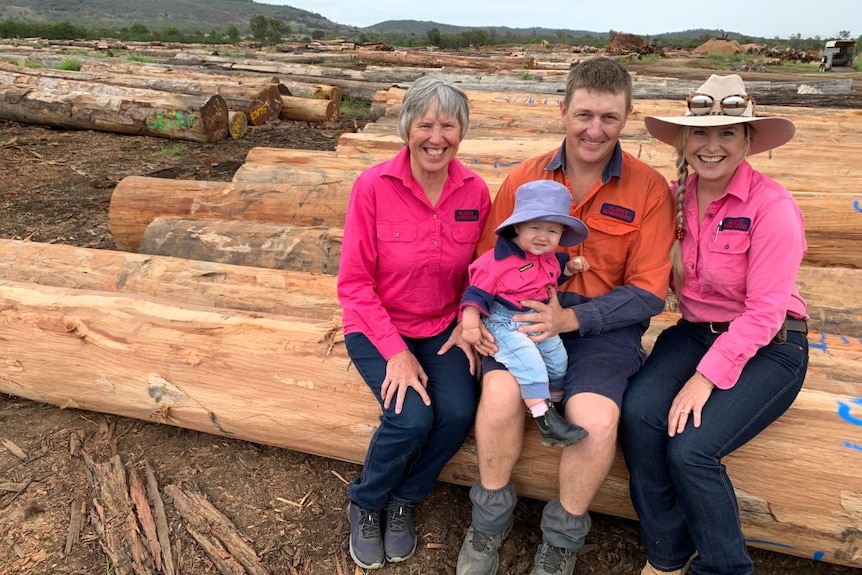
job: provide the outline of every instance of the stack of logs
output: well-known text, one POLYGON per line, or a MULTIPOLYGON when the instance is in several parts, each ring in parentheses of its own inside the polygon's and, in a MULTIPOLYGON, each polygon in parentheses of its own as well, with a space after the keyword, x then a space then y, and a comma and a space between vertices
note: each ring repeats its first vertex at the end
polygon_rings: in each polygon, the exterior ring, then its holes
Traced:
MULTIPOLYGON (((0 285, 0 337, 4 342, 0 391, 49 403, 139 418, 360 463, 380 410, 349 362, 339 328, 340 313, 335 288, 345 209, 353 180, 364 167, 393 155, 401 144, 391 129, 403 92, 395 88, 379 93, 374 104, 385 112, 366 133, 343 135, 335 153, 254 148, 231 182, 201 182, 128 177, 113 192, 109 220, 118 251, 0 241, 0 285)), ((799 286, 811 309, 811 361, 805 388, 789 412, 765 432, 725 460, 737 489, 743 526, 750 545, 846 565, 862 567, 862 488, 859 484, 862 418, 858 364, 862 361, 862 302, 853 294, 862 277, 859 194, 862 175, 847 162, 862 150, 862 115, 852 110, 771 108, 765 112, 791 118, 797 125, 797 138, 772 153, 751 157, 752 165, 785 184, 797 198, 806 219, 809 250, 799 275, 799 286)), ((511 165, 560 143, 557 102, 545 96, 470 91, 471 128, 458 153, 463 162, 485 177, 493 193, 511 165)), ((547 500, 556 495, 559 451, 544 448, 529 426, 525 449, 513 475, 520 494, 547 500)), ((673 179, 673 149, 649 139, 643 130, 642 116, 676 114, 679 102, 639 99, 621 145, 673 179)), ((632 518, 625 466, 619 456, 593 507, 594 511, 632 518)), ((477 479, 475 444, 470 437, 440 479, 468 486, 477 479)), ((680 316, 670 308, 655 318, 644 342, 648 350, 658 332, 680 316)))
POLYGON ((95 60, 85 63, 80 71, 34 69, 0 62, 0 118, 24 123, 152 136, 188 141, 213 143, 229 138, 243 138, 250 127, 280 120, 296 120, 312 122, 337 121, 340 117, 341 91, 332 85, 309 85, 303 88, 303 95, 294 95, 279 77, 242 76, 183 72, 179 79, 176 71, 165 65, 95 60))

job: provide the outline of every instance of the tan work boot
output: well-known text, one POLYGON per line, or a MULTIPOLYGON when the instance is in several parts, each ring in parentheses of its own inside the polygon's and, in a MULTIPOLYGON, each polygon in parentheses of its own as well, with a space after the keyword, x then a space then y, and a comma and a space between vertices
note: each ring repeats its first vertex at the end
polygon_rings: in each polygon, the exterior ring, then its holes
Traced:
POLYGON ((642 570, 641 575, 684 575, 685 571, 685 567, 683 568, 671 571, 662 571, 653 567, 648 561, 642 570))

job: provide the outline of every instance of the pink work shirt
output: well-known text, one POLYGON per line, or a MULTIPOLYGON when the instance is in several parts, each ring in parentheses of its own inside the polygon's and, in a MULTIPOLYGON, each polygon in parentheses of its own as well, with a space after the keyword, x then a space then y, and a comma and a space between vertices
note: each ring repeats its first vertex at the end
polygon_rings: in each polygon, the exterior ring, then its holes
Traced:
POLYGON ((343 309, 343 333, 361 332, 366 335, 386 360, 407 348, 403 337, 422 338, 440 334, 457 316, 461 296, 467 285, 468 271, 478 240, 490 210, 490 192, 482 178, 455 159, 449 164, 448 178, 437 205, 432 206, 410 170, 409 151, 406 146, 394 158, 366 169, 354 183, 347 209, 338 279, 338 296, 343 309))
MULTIPOLYGON (((685 236, 681 243, 686 285, 681 293, 677 293, 683 317, 690 322, 731 322, 729 330, 719 336, 696 368, 720 389, 733 388, 748 360, 773 339, 787 315, 808 320, 805 303, 795 285, 797 273, 807 246, 802 215, 792 195, 778 183, 754 170, 747 161, 743 161, 730 182, 726 194, 710 204, 699 228, 696 192, 698 176, 692 173, 687 181, 684 209, 685 236)), ((670 192, 675 195, 677 185, 674 181, 670 192)))

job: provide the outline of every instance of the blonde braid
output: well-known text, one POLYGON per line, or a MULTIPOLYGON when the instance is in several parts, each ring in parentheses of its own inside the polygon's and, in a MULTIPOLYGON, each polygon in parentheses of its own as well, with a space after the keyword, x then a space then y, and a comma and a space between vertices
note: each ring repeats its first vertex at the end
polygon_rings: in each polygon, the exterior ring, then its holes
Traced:
POLYGON ((672 265, 672 273, 676 288, 676 294, 678 298, 684 284, 684 268, 682 258, 681 241, 685 235, 684 218, 684 202, 688 172, 688 164, 682 152, 687 138, 687 130, 683 129, 677 144, 677 158, 676 162, 677 174, 676 207, 676 239, 672 245, 669 255, 672 265))

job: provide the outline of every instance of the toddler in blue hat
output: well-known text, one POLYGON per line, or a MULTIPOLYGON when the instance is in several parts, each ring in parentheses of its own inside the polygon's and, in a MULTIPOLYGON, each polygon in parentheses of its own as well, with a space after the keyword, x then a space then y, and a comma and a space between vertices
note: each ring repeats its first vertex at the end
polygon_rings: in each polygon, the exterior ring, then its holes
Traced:
POLYGON ((538 180, 524 184, 516 190, 514 212, 495 230, 499 237, 494 248, 477 258, 469 268, 470 284, 461 301, 463 340, 475 345, 481 340, 480 322, 484 321, 485 326, 494 337, 499 351, 493 357, 507 368, 519 383, 522 398, 539 427, 544 445, 564 447, 578 442, 588 434, 586 430, 565 420, 555 409, 552 402, 561 400, 568 360, 566 351, 558 335, 539 342, 533 342, 527 333, 518 332, 518 327, 530 323, 512 321, 513 314, 532 313, 532 309, 523 307, 520 302, 528 299, 547 302, 555 286, 566 282, 572 275, 589 270, 589 265, 583 257, 568 258, 566 253, 557 251, 558 246, 570 247, 584 242, 589 232, 582 221, 570 215, 572 197, 564 185, 552 180, 538 180))

